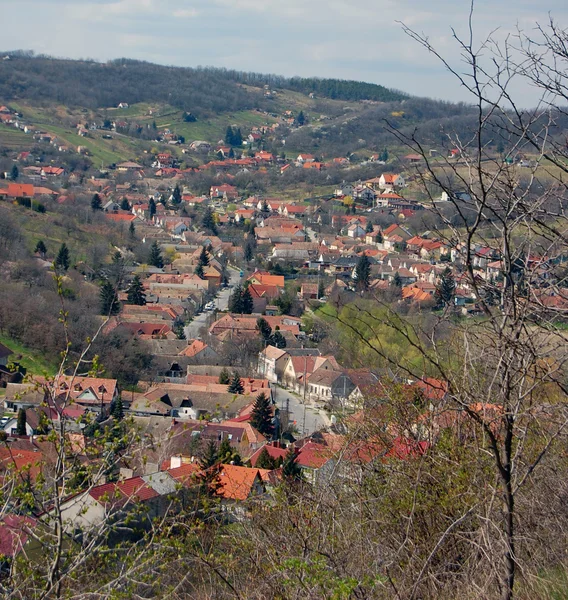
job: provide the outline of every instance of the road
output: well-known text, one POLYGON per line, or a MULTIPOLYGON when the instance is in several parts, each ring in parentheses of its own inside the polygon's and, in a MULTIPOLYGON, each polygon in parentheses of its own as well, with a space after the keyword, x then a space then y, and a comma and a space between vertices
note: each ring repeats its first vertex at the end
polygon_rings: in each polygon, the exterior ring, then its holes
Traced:
POLYGON ((290 413, 289 420, 291 423, 295 421, 295 426, 300 435, 309 435, 318 430, 330 425, 330 419, 326 412, 310 404, 303 404, 302 400, 299 396, 292 393, 279 387, 274 387, 273 390, 277 405, 282 410, 286 410, 287 401, 290 413))
MULTIPOLYGON (((231 267, 228 267, 229 283, 231 287, 221 289, 218 293, 215 301, 217 309, 222 311, 227 309, 230 296, 232 292, 232 287, 241 282, 240 271, 231 267)), ((198 315, 184 328, 186 339, 191 340, 199 336, 199 332, 206 323, 212 312, 204 311, 198 315)))

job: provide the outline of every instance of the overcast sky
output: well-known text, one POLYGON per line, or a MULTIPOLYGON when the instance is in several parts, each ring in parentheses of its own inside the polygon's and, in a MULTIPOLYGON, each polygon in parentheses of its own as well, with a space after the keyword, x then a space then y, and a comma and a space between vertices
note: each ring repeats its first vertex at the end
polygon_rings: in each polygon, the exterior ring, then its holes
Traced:
MULTIPOLYGON (((0 45, 2 50, 27 49, 61 57, 107 59, 125 57, 178 66, 207 65, 286 75, 333 77, 378 83, 417 95, 450 100, 468 100, 466 93, 444 70, 438 62, 403 32, 399 21, 428 36, 441 53, 455 62, 460 56, 452 36, 452 26, 461 35, 467 35, 468 2, 464 0, 257 0, 0 0, 3 27, 0 45)), ((476 38, 480 40, 496 27, 499 40, 518 27, 528 32, 538 23, 546 23, 549 11, 564 27, 568 26, 568 1, 550 0, 545 3, 532 0, 477 0, 474 20, 476 38)), ((523 88, 523 103, 530 103, 537 94, 523 88)))

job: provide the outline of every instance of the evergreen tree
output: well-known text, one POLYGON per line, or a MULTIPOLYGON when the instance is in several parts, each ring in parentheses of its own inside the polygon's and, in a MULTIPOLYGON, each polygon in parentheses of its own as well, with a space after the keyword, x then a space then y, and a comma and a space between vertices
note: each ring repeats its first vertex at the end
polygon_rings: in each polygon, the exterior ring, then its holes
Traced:
POLYGON ((244 386, 239 373, 235 371, 228 386, 228 392, 235 394, 242 394, 244 391, 244 386))
POLYGON ((365 232, 368 233, 372 233, 373 231, 373 223, 370 221, 368 221, 366 227, 365 232))
POLYGON ((33 253, 37 253, 40 254, 44 259, 47 253, 47 248, 45 244, 42 240, 39 240, 36 245, 33 253))
POLYGON ((273 413, 270 400, 266 394, 262 392, 256 397, 250 420, 251 425, 255 428, 268 439, 271 439, 274 432, 273 419, 273 413))
POLYGON ((164 267, 164 262, 161 253, 160 248, 156 239, 151 246, 149 255, 148 260, 148 264, 155 267, 160 268, 164 267))
POLYGON ((16 181, 19 177, 19 170, 17 165, 15 163, 12 167, 10 176, 11 180, 16 181))
POLYGON ((101 211, 103 207, 102 206, 102 201, 98 193, 95 193, 92 198, 91 203, 91 207, 93 211, 101 211))
POLYGON ((232 146, 234 137, 233 136, 233 128, 232 126, 228 126, 226 130, 225 137, 224 139, 225 143, 232 146))
POLYGON ((249 263, 252 259, 253 261, 254 254, 253 245, 247 241, 244 251, 244 258, 247 263, 249 263))
POLYGON ((243 291, 242 298, 242 314, 252 314, 254 306, 253 299, 250 291, 248 288, 243 291))
POLYGON ((395 272, 395 274, 393 278, 392 283, 393 286, 398 288, 402 288, 402 280, 398 272, 395 272))
POLYGON ((172 330, 175 334, 178 340, 185 340, 186 338, 185 332, 183 324, 179 323, 173 325, 172 330))
POLYGON ((264 318, 261 317, 257 319, 257 327, 264 341, 268 341, 272 333, 272 329, 268 323, 264 318))
POLYGON ((129 226, 129 235, 131 239, 135 238, 135 226, 133 222, 131 222, 129 226))
POLYGON ((379 243, 383 243, 383 236, 381 231, 379 230, 376 235, 375 238, 375 242, 381 244, 379 243))
POLYGON ((199 264, 204 267, 209 266, 210 262, 209 255, 207 249, 203 245, 198 261, 199 259, 199 264))
POLYGON ((324 297, 325 295, 325 288, 323 280, 318 283, 318 299, 320 299, 324 297))
POLYGON ((261 452, 256 461, 255 468, 263 469, 272 470, 276 469, 278 467, 277 463, 269 454, 265 446, 261 452))
POLYGON ((121 203, 120 208, 125 211, 129 211, 131 207, 127 198, 125 197, 123 197, 121 203))
POLYGON ((224 437, 222 440, 217 452, 218 457, 218 461, 225 464, 230 462, 232 458, 233 454, 233 450, 227 437, 224 437))
POLYGON ((285 337, 283 335, 280 331, 276 330, 270 337, 269 341, 270 345, 274 346, 280 349, 281 349, 285 348, 287 344, 286 341, 285 337))
POLYGON ((167 197, 165 193, 161 193, 163 194, 160 194, 159 202, 165 207, 167 207, 167 203, 168 201, 167 197))
POLYGON ((301 481, 303 478, 303 476, 301 468, 296 461, 296 455, 294 447, 291 445, 284 459, 282 465, 282 477, 284 481, 288 483, 296 481, 301 481))
POLYGON ((303 126, 305 124, 306 120, 305 116, 302 110, 298 113, 298 114, 296 118, 296 122, 299 126, 303 126))
POLYGON ((149 214, 150 220, 156 213, 156 205, 154 200, 150 198, 149 203, 149 214))
POLYGON ((230 382, 230 373, 225 369, 227 368, 223 368, 219 376, 219 381, 218 379, 219 384, 228 385, 230 382))
POLYGON ((116 290, 110 281, 105 280, 100 289, 101 313, 103 315, 114 315, 119 312, 120 306, 116 290))
POLYGON ((196 267, 194 271, 194 272, 200 279, 204 279, 204 271, 203 266, 200 262, 196 267))
POLYGON ((363 254, 359 259, 355 268, 355 276, 357 283, 357 288, 362 291, 366 291, 369 287, 371 270, 371 266, 370 261, 367 255, 363 254))
POLYGON ((120 397, 113 403, 113 405, 111 409, 111 414, 113 418, 117 421, 119 421, 123 420, 124 416, 124 409, 122 401, 120 397))
POLYGON ((54 262, 54 265, 57 270, 67 271, 70 266, 70 259, 68 247, 63 242, 59 249, 58 253, 54 262))
POLYGON ((178 184, 176 185, 172 194, 172 202, 176 207, 180 204, 182 200, 182 196, 181 189, 178 184))
POLYGON ((455 292, 456 286, 452 271, 449 267, 446 267, 441 276, 436 289, 435 295, 439 305, 446 306, 450 305, 452 303, 455 296, 455 292))
POLYGON ((209 440, 205 448, 202 458, 200 462, 200 467, 203 469, 207 469, 214 466, 218 463, 218 457, 217 446, 214 440, 209 440))
POLYGON ((146 304, 146 298, 141 280, 139 275, 135 275, 127 291, 128 297, 127 295, 128 303, 130 304, 142 306, 146 304))
POLYGON ((202 225, 205 229, 210 231, 213 235, 217 235, 217 228, 213 212, 210 206, 205 209, 202 221, 202 225))
POLYGON ((26 424, 27 422, 25 409, 19 408, 17 416, 16 435, 22 435, 20 436, 26 435, 26 424))
POLYGON ((228 308, 229 312, 243 314, 243 292, 242 287, 239 285, 235 287, 229 299, 228 308))

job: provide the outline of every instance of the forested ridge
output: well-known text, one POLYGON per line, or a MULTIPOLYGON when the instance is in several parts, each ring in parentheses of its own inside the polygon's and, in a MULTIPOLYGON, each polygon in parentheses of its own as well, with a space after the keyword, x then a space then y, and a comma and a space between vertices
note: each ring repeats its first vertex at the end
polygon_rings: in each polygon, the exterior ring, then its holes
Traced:
POLYGON ((198 115, 265 107, 267 103, 262 94, 245 89, 241 84, 261 88, 267 84, 308 94, 312 92, 331 99, 394 101, 400 100, 408 96, 374 84, 333 79, 305 78, 289 78, 208 67, 189 68, 166 66, 130 59, 119 59, 103 63, 90 60, 73 60, 34 55, 30 52, 1 52, 11 59, 0 62, 0 97, 6 100, 26 99, 32 101, 57 102, 71 106, 94 108, 115 106, 122 101, 131 104, 142 102, 163 102, 198 115))

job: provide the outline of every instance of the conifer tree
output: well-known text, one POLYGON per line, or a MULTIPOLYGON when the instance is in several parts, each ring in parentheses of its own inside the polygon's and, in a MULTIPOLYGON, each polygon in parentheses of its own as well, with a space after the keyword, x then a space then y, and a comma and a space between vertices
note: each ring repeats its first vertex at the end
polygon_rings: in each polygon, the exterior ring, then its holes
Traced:
POLYGON ((373 229, 373 223, 370 221, 368 221, 366 227, 365 232, 368 233, 372 233, 373 229))
POLYGON ((254 306, 253 299, 250 291, 248 288, 243 291, 242 298, 242 314, 252 314, 254 306))
POLYGON ((436 287, 435 295, 439 305, 446 306, 452 304, 455 294, 456 286, 452 271, 449 267, 446 267, 441 276, 438 284, 436 287))
POLYGON ((392 283, 393 286, 398 288, 402 288, 402 280, 399 273, 397 272, 395 272, 395 274, 393 278, 392 283))
POLYGON ((383 243, 383 236, 381 231, 379 230, 376 235, 375 238, 375 242, 378 243, 383 243))
POLYGON ((47 252, 47 248, 45 244, 42 240, 39 240, 36 245, 34 251, 34 252, 40 254, 44 259, 47 252))
POLYGON ((116 290, 110 281, 105 280, 100 289, 101 313, 103 315, 114 315, 119 312, 120 306, 116 290))
POLYGON ((156 205, 154 200, 150 198, 148 206, 149 210, 149 217, 152 218, 156 213, 156 205))
POLYGON ((227 437, 224 437, 219 446, 217 453, 218 461, 222 463, 227 463, 231 462, 234 452, 227 437))
POLYGON ((20 436, 26 435, 26 424, 27 422, 25 409, 21 408, 18 411, 17 418, 16 435, 22 435, 20 436))
POLYGON ((203 267, 201 263, 199 263, 196 267, 194 271, 195 274, 202 279, 204 279, 204 271, 203 267))
POLYGON ((235 394, 242 394, 244 391, 244 386, 239 373, 235 371, 228 386, 228 392, 235 394))
POLYGON ((117 421, 121 421, 124 417, 124 409, 122 401, 120 397, 113 403, 113 404, 111 412, 112 417, 117 421))
POLYGON ((271 470, 277 468, 277 462, 269 454, 265 446, 261 452, 256 461, 255 468, 271 470))
POLYGON ((148 260, 148 264, 158 268, 163 268, 164 264, 159 245, 158 245, 157 241, 154 241, 151 246, 148 260))
POLYGON ((230 312, 234 313, 243 314, 243 292, 242 287, 239 285, 235 287, 229 299, 228 307, 230 312))
POLYGON ((355 271, 355 276, 357 283, 357 288, 362 291, 366 291, 369 287, 371 270, 371 266, 370 261, 367 255, 363 254, 359 259, 356 266, 355 271))
POLYGON ((202 458, 200 462, 200 467, 203 469, 207 469, 214 466, 218 463, 218 454, 216 442, 210 439, 207 444, 202 458))
POLYGON ((59 249, 58 253, 54 262, 54 265, 57 270, 67 271, 70 266, 70 259, 68 247, 63 242, 59 249))
POLYGON ((226 368, 223 368, 220 374, 219 375, 219 381, 218 379, 219 384, 229 385, 230 381, 230 374, 226 368))
POLYGON ((143 286, 141 281, 139 275, 135 275, 128 289, 127 294, 128 303, 135 305, 142 306, 146 304, 146 298, 143 286))
POLYGON ((19 170, 17 165, 15 163, 12 167, 11 172, 11 176, 10 174, 11 180, 16 181, 19 177, 19 170))
POLYGON ((91 207, 93 211, 98 211, 102 210, 102 202, 100 197, 98 193, 95 193, 92 198, 91 203, 91 207))
POLYGON ((208 266, 209 266, 210 262, 209 256, 206 248, 203 245, 198 261, 199 259, 199 264, 203 266, 203 267, 208 266))
POLYGON ((135 238, 135 226, 133 222, 131 222, 129 226, 129 235, 131 239, 135 238))
POLYGON ((254 406, 251 415, 250 424, 268 439, 271 439, 274 432, 273 417, 273 413, 270 400, 264 392, 262 392, 256 397, 254 406))
POLYGON ((210 206, 205 209, 204 215, 202 221, 202 226, 206 229, 210 231, 213 235, 217 235, 217 229, 215 220, 213 212, 210 206))
POLYGON ((172 202, 176 207, 180 204, 182 200, 182 196, 181 189, 178 184, 176 185, 173 191, 172 196, 172 202))
POLYGON ((131 207, 130 206, 128 199, 125 197, 123 197, 121 203, 120 208, 125 211, 129 211, 131 207))
POLYGON ((301 468, 296 461, 296 455, 294 447, 291 445, 284 459, 282 465, 282 476, 284 481, 288 483, 296 481, 301 481, 303 478, 303 476, 301 468))

